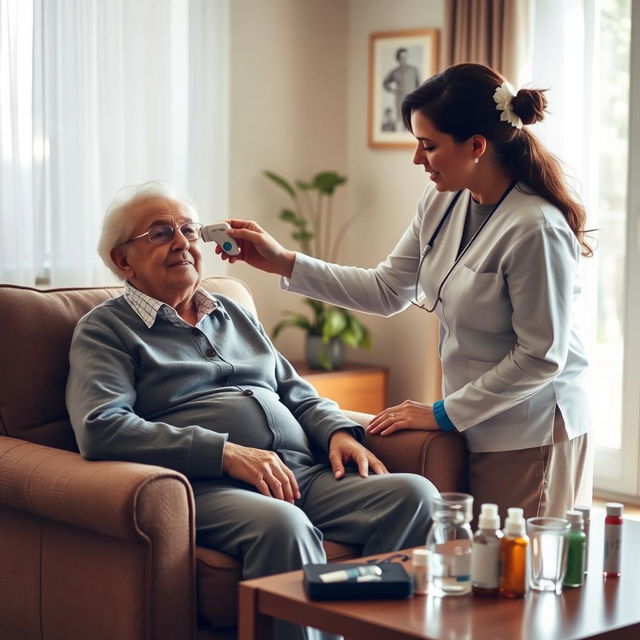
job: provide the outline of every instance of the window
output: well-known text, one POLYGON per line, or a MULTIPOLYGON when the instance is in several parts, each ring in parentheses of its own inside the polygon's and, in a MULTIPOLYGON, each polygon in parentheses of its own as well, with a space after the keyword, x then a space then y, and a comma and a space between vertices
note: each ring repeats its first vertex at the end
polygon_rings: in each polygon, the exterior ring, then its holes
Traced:
MULTIPOLYGON (((638 437, 640 431, 639 388, 632 323, 627 323, 631 309, 638 307, 635 285, 630 286, 640 275, 633 229, 629 172, 631 156, 640 144, 637 133, 632 140, 630 116, 640 108, 631 86, 632 36, 631 0, 564 0, 560 3, 549 0, 535 0, 534 8, 532 83, 536 86, 549 87, 550 117, 537 131, 545 144, 564 162, 574 187, 586 205, 589 217, 588 228, 595 228, 595 257, 584 261, 582 272, 583 296, 580 314, 583 319, 591 363, 592 412, 596 451, 594 484, 597 490, 626 495, 640 495, 636 470, 639 462, 638 437)), ((639 63, 636 43, 634 63, 639 63)))
POLYGON ((156 179, 168 180, 194 199, 202 210, 227 210, 227 171, 228 1, 184 0, 148 0, 99 2, 94 0, 0 0, 0 281, 32 285, 47 282, 56 286, 106 284, 112 277, 96 256, 96 246, 103 214, 115 191, 124 185, 156 179))

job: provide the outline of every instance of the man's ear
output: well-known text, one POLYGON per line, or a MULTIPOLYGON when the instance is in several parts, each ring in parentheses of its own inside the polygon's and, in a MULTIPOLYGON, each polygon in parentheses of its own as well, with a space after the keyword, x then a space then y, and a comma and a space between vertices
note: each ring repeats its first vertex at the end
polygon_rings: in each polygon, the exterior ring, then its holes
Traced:
POLYGON ((121 270, 127 279, 135 277, 135 273, 128 261, 126 253, 121 247, 116 247, 110 250, 110 256, 115 265, 121 270))

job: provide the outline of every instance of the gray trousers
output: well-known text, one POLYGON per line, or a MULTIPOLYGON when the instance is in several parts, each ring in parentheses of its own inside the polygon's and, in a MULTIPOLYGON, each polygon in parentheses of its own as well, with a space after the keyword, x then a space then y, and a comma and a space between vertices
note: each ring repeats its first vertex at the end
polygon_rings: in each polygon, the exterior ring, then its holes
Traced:
MULTIPOLYGON (((363 555, 376 554, 424 544, 430 523, 430 504, 437 491, 433 484, 421 476, 410 474, 371 475, 363 479, 356 473, 349 473, 337 481, 329 468, 316 474, 296 505, 261 495, 250 486, 230 479, 195 485, 197 543, 239 558, 243 564, 243 580, 299 569, 303 564, 327 562, 322 543, 324 537, 336 542, 361 546, 363 555)), ((331 635, 282 623, 277 625, 274 636, 278 639, 333 638, 331 635)))

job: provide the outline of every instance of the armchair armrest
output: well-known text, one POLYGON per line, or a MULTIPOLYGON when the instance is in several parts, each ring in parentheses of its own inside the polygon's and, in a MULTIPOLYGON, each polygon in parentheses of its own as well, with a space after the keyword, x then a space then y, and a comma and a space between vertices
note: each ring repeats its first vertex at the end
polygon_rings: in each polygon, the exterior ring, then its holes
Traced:
POLYGON ((0 599, 6 607, 0 613, 0 630, 33 629, 44 636, 78 640, 90 633, 96 640, 153 638, 157 640, 182 640, 195 638, 195 535, 193 494, 187 480, 182 474, 160 467, 126 462, 87 461, 78 454, 0 435, 0 572, 0 599))
MULTIPOLYGON (((163 513, 175 513, 176 503, 193 504, 191 488, 184 475, 161 467, 128 462, 108 461, 88 461, 76 453, 35 444, 14 438, 0 436, 0 504, 43 517, 115 537, 131 540, 146 536, 145 529, 153 527, 163 513), (152 489, 152 484, 164 480, 165 490, 160 494, 152 489)), ((184 514, 192 518, 193 506, 184 514)))
MULTIPOLYGON (((465 442, 460 433, 454 432, 403 430, 387 436, 366 435, 364 445, 380 458, 391 472, 409 472, 422 475, 430 480, 441 491, 459 491, 465 489, 466 483, 467 453, 465 442)), ((359 412, 343 411, 349 418, 364 426, 372 419, 372 415, 359 412)))

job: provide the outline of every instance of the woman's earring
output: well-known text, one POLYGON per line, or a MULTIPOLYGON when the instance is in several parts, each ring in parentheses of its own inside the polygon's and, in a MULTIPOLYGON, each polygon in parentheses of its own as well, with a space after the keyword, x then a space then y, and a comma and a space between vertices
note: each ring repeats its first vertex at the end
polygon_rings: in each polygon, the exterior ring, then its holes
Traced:
POLYGON ((475 157, 474 160, 474 164, 476 164, 476 166, 479 162, 479 157, 475 157))

